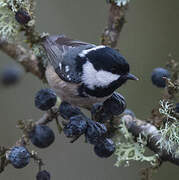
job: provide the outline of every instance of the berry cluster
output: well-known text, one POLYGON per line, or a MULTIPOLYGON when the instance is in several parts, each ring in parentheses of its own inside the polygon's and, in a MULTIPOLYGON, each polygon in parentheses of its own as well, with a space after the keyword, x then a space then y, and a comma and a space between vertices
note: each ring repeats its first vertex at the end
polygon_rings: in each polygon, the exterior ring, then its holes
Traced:
POLYGON ((79 108, 73 106, 66 102, 62 102, 60 106, 60 114, 64 119, 69 120, 65 123, 64 130, 64 134, 68 137, 76 139, 78 137, 84 134, 85 136, 86 141, 91 144, 94 145, 94 152, 100 157, 106 157, 106 158, 110 156, 114 153, 115 149, 115 147, 114 142, 110 139, 106 138, 107 129, 105 125, 99 122, 97 122, 87 118, 80 110, 79 108))
MULTIPOLYGON (((108 131, 105 124, 111 117, 115 115, 119 115, 122 113, 131 115, 135 117, 134 113, 129 110, 125 110, 126 106, 126 102, 123 96, 115 92, 111 97, 102 104, 95 104, 91 111, 92 116, 98 114, 99 122, 90 119, 85 116, 78 107, 73 106, 66 102, 61 102, 58 113, 66 120, 62 122, 64 126, 63 131, 67 138, 73 138, 72 143, 76 140, 82 135, 84 135, 86 141, 94 146, 94 151, 96 155, 102 158, 106 158, 111 156, 115 150, 115 145, 113 141, 109 137, 108 131)), ((32 143, 34 145, 39 148, 45 148, 50 146, 54 142, 55 136, 53 130, 46 125, 37 123, 32 126, 28 131, 28 137, 32 143)), ((56 105, 57 97, 55 93, 52 89, 45 88, 47 89, 42 89, 36 93, 35 98, 35 106, 43 111, 52 110, 51 108, 56 105)), ((22 168, 29 164, 30 160, 32 156, 27 149, 23 146, 14 146, 10 151, 8 155, 8 159, 15 168, 22 168)), ((36 176, 36 180, 50 180, 50 174, 45 170, 41 171, 40 170, 36 176)))
MULTIPOLYGON (((55 138, 55 136, 53 130, 46 125, 39 124, 35 124, 28 132, 28 138, 31 140, 32 144, 39 148, 45 148, 49 146, 54 142, 55 138)), ((16 168, 22 168, 29 164, 30 160, 32 156, 26 148, 27 147, 21 146, 15 146, 9 151, 8 156, 7 158, 12 165, 16 168)), ((56 103, 57 99, 56 95, 53 90, 49 89, 45 88, 47 89, 42 89, 38 91, 35 97, 35 106, 40 109, 44 111, 44 110, 48 110, 52 108, 56 103)), ((50 176, 49 172, 45 171, 39 171, 36 177, 37 180, 50 180, 50 176)))

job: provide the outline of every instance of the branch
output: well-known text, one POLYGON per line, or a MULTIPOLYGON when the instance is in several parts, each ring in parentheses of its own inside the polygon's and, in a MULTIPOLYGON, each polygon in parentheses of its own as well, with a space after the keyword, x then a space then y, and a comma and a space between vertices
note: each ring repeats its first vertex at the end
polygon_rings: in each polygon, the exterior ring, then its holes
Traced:
POLYGON ((0 39, 0 50, 7 54, 9 56, 14 60, 19 63, 24 67, 27 72, 31 72, 32 74, 36 76, 40 79, 43 80, 45 76, 44 77, 44 73, 40 67, 40 64, 36 56, 29 50, 28 50, 21 46, 20 45, 11 43, 6 41, 1 38, 0 39))
POLYGON ((137 137, 141 134, 145 135, 146 138, 147 136, 147 141, 148 141, 147 145, 149 148, 151 150, 158 154, 161 160, 164 161, 169 161, 174 164, 179 165, 179 155, 176 150, 177 150, 178 146, 177 145, 173 147, 170 153, 164 148, 159 148, 159 144, 156 143, 161 139, 161 134, 160 134, 155 126, 145 121, 134 118, 132 116, 128 115, 124 115, 122 118, 126 124, 127 129, 131 132, 133 136, 137 137))
POLYGON ((108 20, 108 24, 103 33, 102 32, 101 40, 101 44, 106 45, 107 45, 113 48, 116 47, 119 36, 124 24, 125 24, 126 20, 125 19, 125 15, 128 8, 128 3, 127 3, 124 5, 118 6, 115 2, 111 2, 111 7, 110 5, 108 20))

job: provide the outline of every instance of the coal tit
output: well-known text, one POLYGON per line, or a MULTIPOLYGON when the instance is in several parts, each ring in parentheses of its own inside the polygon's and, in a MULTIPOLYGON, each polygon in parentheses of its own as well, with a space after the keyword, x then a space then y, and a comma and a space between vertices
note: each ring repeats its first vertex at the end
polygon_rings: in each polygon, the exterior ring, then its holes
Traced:
POLYGON ((46 74, 47 80, 52 89, 54 89, 59 97, 63 100, 73 105, 90 109, 94 103, 103 102, 111 96, 113 92, 123 84, 129 79, 134 80, 138 80, 135 76, 129 73, 129 65, 125 59, 118 51, 106 46, 101 45, 97 46, 93 44, 88 43, 70 39, 63 35, 53 35, 45 37, 45 38, 42 44, 45 50, 48 57, 49 63, 46 70, 46 74))

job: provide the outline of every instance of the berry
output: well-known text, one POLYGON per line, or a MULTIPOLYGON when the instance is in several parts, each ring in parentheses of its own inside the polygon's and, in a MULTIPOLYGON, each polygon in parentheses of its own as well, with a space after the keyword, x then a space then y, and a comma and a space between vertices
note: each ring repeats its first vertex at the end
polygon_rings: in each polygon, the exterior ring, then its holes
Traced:
POLYGON ((170 75, 169 71, 163 68, 155 68, 152 73, 151 78, 153 84, 160 88, 164 88, 166 85, 166 81, 163 77, 169 78, 170 76, 170 75))
POLYGON ((51 108, 56 104, 57 98, 56 93, 51 89, 46 88, 44 89, 40 89, 42 90, 38 91, 35 97, 35 106, 41 110, 45 111, 50 109, 51 108))
POLYGON ((64 134, 68 137, 80 136, 81 135, 84 133, 85 133, 87 126, 87 122, 85 117, 81 115, 76 115, 78 116, 74 116, 70 118, 70 122, 64 127, 64 134))
POLYGON ((50 180, 50 173, 48 171, 44 170, 43 171, 39 171, 36 176, 36 180, 50 180))
POLYGON ((13 85, 19 82, 19 81, 21 77, 22 73, 20 69, 16 67, 8 67, 4 69, 1 74, 1 83, 6 86, 13 85))
POLYGON ((108 120, 112 119, 113 115, 111 114, 112 113, 103 108, 103 104, 101 103, 96 103, 95 105, 94 103, 91 109, 91 114, 93 118, 94 119, 101 123, 104 123, 108 120))
POLYGON ((114 143, 111 139, 105 138, 103 139, 94 146, 94 151, 96 154, 98 156, 102 158, 106 158, 111 156, 114 152, 115 151, 115 147, 114 143))
POLYGON ((32 143, 33 144, 38 147, 41 148, 45 148, 49 146, 54 142, 55 136, 53 131, 52 130, 52 129, 45 125, 36 125, 33 130, 29 133, 29 137, 32 143))
POLYGON ((108 120, 112 119, 113 115, 119 115, 125 110, 126 106, 126 102, 123 96, 120 94, 116 92, 114 92, 111 97, 106 100, 102 105, 102 103, 98 103, 94 104, 91 110, 91 112, 93 119, 97 119, 98 121, 103 123, 107 121, 108 120))
POLYGON ((86 138, 87 141, 92 144, 97 144, 100 138, 104 136, 107 132, 107 129, 105 125, 101 123, 90 120, 89 119, 87 129, 85 134, 86 138))
POLYGON ((60 114, 63 118, 68 120, 69 119, 74 116, 82 114, 82 113, 79 108, 75 107, 70 104, 66 102, 62 102, 60 105, 59 110, 60 114))
POLYGON ((179 103, 176 103, 175 112, 178 113, 179 113, 179 103))
POLYGON ((126 109, 123 113, 123 114, 132 116, 134 119, 136 117, 134 113, 134 112, 129 109, 126 109))
POLYGON ((24 25, 28 23, 31 19, 30 15, 23 9, 19 9, 16 13, 15 16, 16 21, 22 25, 24 25))
POLYGON ((22 146, 16 146, 12 148, 8 156, 8 159, 15 168, 22 168, 29 164, 30 160, 30 156, 31 158, 30 154, 26 148, 22 146))
POLYGON ((123 96, 120 94, 116 92, 114 92, 111 97, 104 102, 103 105, 104 110, 109 113, 109 112, 113 115, 120 115, 123 111, 124 113, 124 111, 126 107, 126 102, 123 96))

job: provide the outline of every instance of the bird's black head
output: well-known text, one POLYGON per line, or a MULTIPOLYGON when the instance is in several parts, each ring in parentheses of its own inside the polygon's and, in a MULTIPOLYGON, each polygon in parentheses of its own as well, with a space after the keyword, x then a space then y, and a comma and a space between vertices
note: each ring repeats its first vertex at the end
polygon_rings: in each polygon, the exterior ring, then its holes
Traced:
POLYGON ((84 60, 85 59, 84 63, 82 66, 82 80, 89 94, 91 93, 92 94, 98 97, 102 97, 110 95, 114 91, 129 79, 136 80, 138 79, 133 75, 129 73, 130 67, 129 69, 129 65, 125 59, 118 51, 106 46, 96 46, 90 49, 84 50, 78 55, 84 60))
POLYGON ((123 75, 128 73, 129 71, 129 65, 125 59, 118 51, 113 49, 109 47, 103 46, 96 46, 96 47, 82 51, 81 56, 86 56, 91 63, 92 63, 94 67, 97 71, 102 70, 113 73, 114 74, 123 75))

